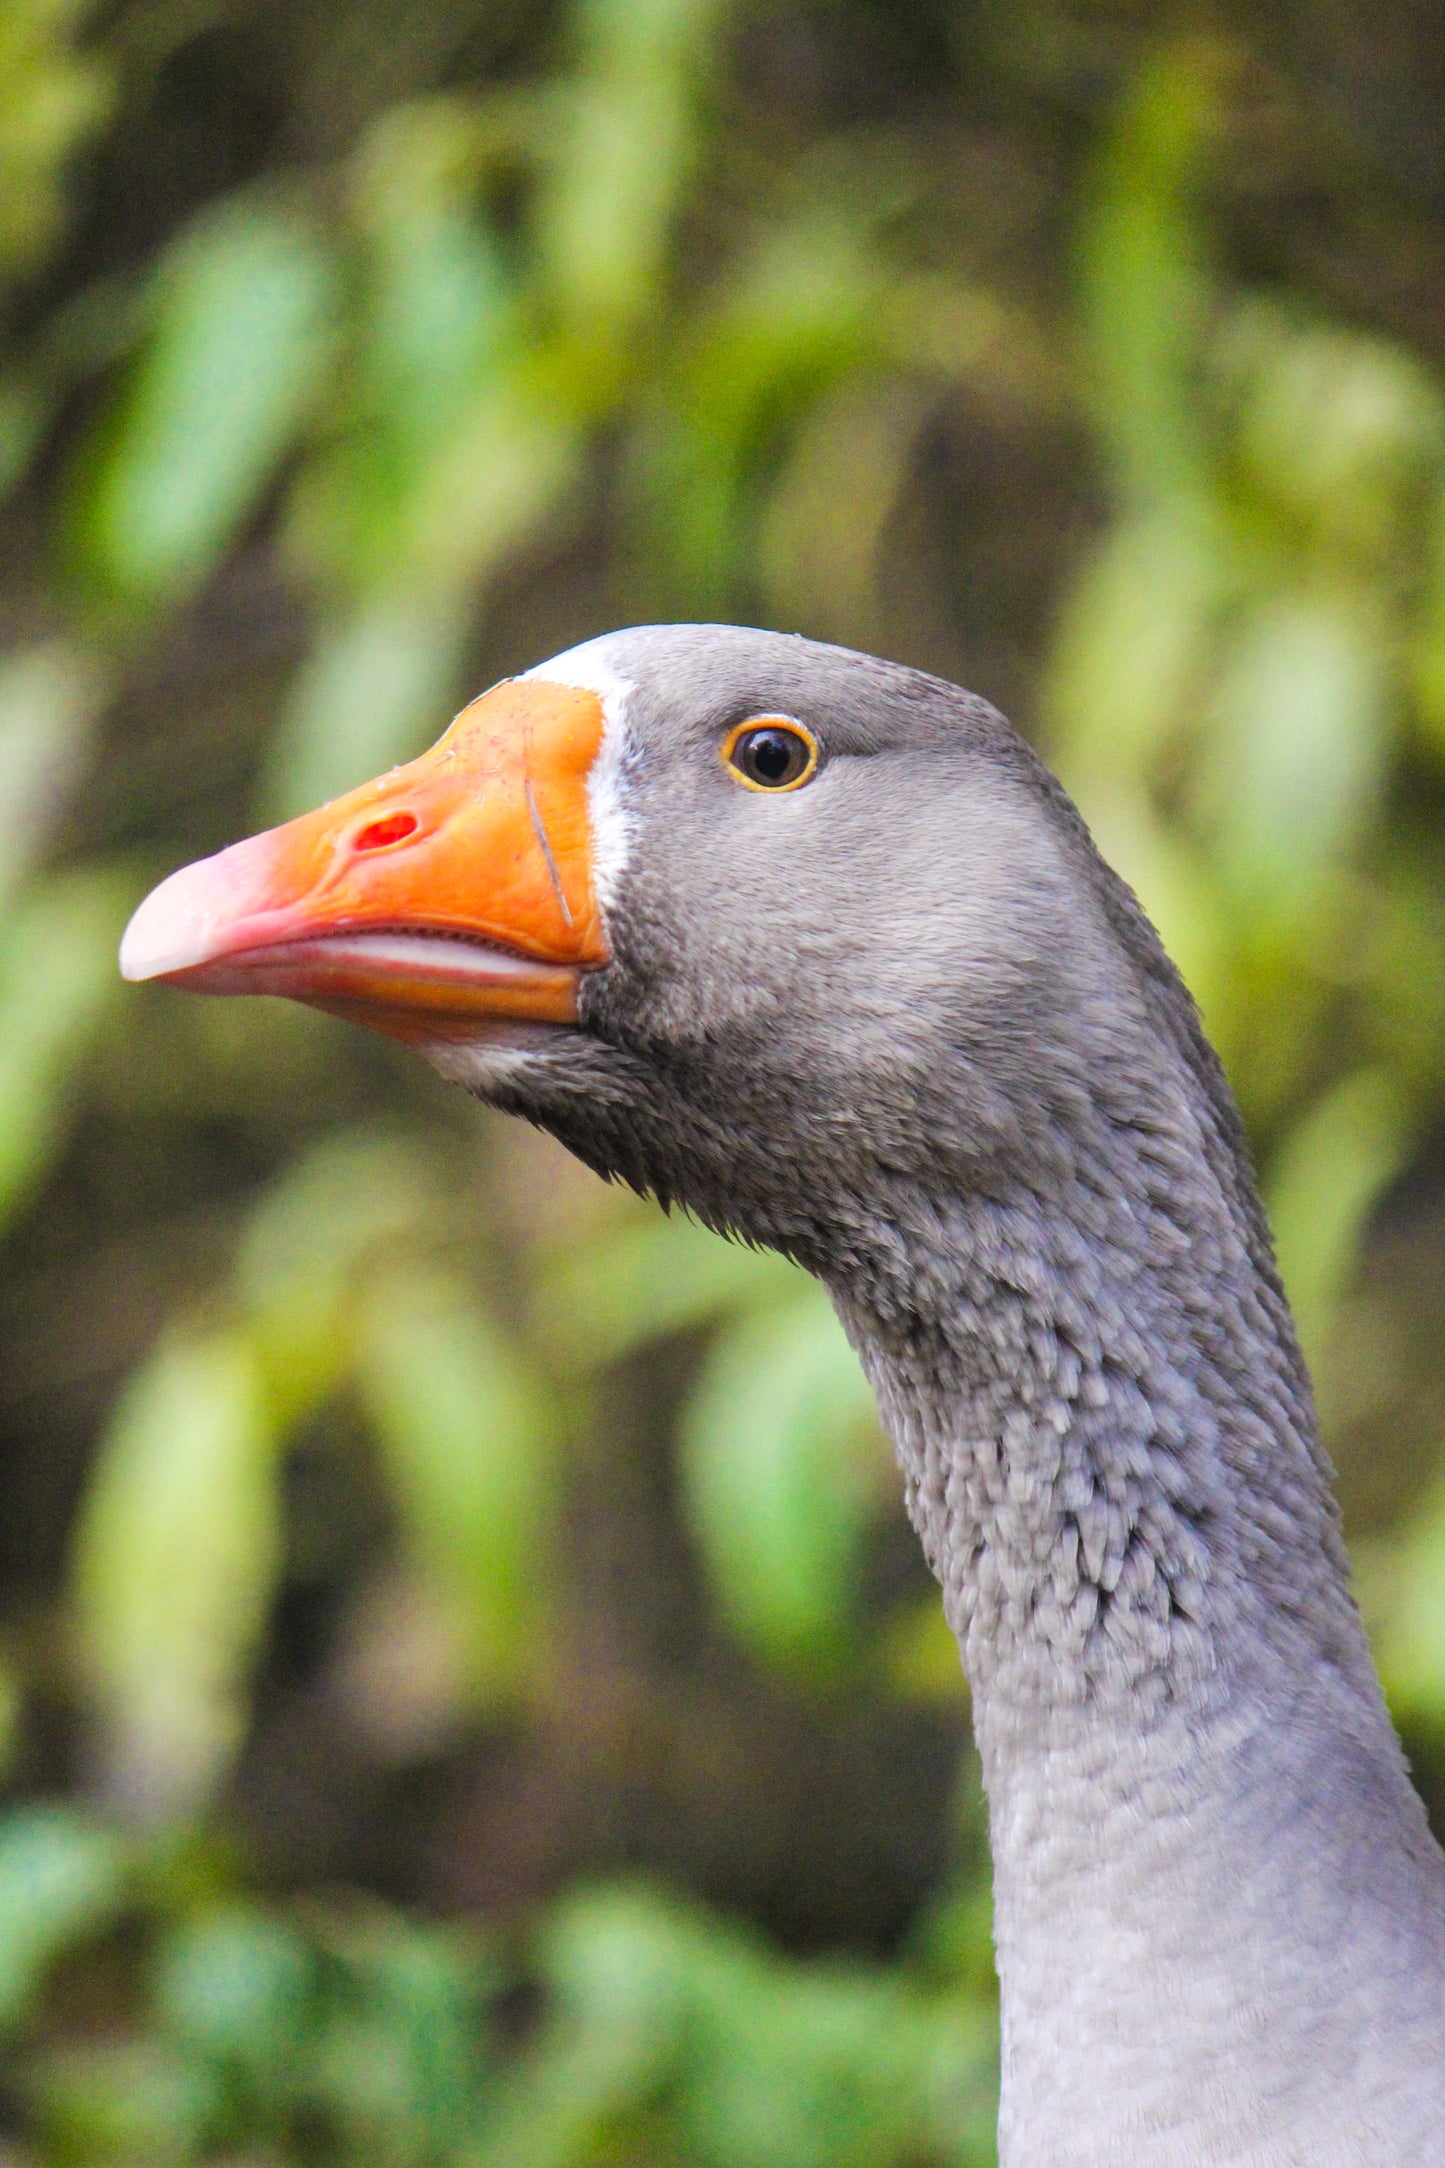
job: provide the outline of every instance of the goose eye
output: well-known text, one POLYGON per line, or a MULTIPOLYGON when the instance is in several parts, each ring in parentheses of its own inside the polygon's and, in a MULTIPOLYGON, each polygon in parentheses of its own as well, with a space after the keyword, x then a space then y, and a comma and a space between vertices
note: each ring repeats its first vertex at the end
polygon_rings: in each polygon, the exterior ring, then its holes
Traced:
POLYGON ((721 750, 724 761, 737 780, 753 790, 775 792, 794 789, 810 779, 817 765, 818 749, 812 734, 794 720, 772 718, 745 722, 730 732, 721 750))

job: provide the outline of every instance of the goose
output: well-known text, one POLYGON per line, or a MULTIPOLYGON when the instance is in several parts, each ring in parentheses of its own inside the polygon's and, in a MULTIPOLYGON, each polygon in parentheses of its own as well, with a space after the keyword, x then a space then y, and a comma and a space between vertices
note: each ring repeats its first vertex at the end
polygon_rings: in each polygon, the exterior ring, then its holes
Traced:
POLYGON ((789 635, 705 625, 639 627, 602 636, 487 691, 427 754, 321 809, 172 874, 138 908, 120 952, 124 975, 210 992, 284 994, 406 1040, 478 1097, 550 1131, 598 1172, 798 1261, 824 1283, 872 1383, 969 1681, 988 1800, 1002 2010, 1002 2168, 1441 2168, 1445 2161, 1445 1865, 1408 1777, 1354 1609, 1330 1476, 1233 1101, 1190 998, 1130 890, 1102 861, 1061 785, 986 701, 919 671, 789 635))

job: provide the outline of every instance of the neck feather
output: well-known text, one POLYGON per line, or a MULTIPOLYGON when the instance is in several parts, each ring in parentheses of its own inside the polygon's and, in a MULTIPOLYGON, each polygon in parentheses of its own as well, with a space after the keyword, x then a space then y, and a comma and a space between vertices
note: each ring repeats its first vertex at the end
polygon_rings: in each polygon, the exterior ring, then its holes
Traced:
POLYGON ((1235 1163, 1233 1184, 1220 1182, 1198 1107, 1178 1093, 1142 1125, 1090 1108, 1042 1183, 949 1197, 895 1188, 872 1268, 838 1283, 839 1305, 871 1371, 901 1455, 912 1515, 942 1586, 985 1726, 1028 1737, 1090 1709, 1144 1723, 1176 1709, 1203 1711, 1244 1694, 1277 1704, 1307 1679, 1334 1672, 1346 1692, 1373 1691, 1310 1398, 1283 1298, 1260 1244, 1247 1171, 1235 1163))
POLYGON ((1190 1093, 1156 1096, 1146 1123, 1093 1113, 1043 1181, 949 1197, 900 1185, 834 1285, 839 1308, 871 1374, 904 1469, 908 1501, 964 1656, 989 1795, 1004 2025, 1004 2161, 1122 2162, 1156 2129, 1159 2161, 1304 2159, 1245 2147, 1251 2134, 1319 2128, 1321 2162, 1371 2157, 1353 2113, 1378 2087, 1384 2114, 1445 2106, 1438 2043, 1445 2020, 1445 1878, 1385 1714, 1347 1584, 1345 1558, 1305 1379, 1244 1164, 1190 1093), (1345 1977, 1330 1952, 1351 1949, 1345 1977))

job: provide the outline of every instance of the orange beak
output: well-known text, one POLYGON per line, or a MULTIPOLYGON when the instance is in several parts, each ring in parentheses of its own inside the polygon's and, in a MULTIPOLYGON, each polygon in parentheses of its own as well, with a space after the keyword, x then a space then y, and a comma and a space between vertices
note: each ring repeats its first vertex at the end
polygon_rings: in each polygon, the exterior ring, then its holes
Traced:
POLYGON ((581 977, 611 960, 594 893, 587 782, 604 736, 604 714, 596 694, 540 680, 508 680, 466 708, 431 752, 326 806, 172 874, 141 904, 125 933, 119 961, 128 980, 158 978, 202 992, 284 994, 409 1041, 465 1040, 492 1018, 573 1023, 581 977))

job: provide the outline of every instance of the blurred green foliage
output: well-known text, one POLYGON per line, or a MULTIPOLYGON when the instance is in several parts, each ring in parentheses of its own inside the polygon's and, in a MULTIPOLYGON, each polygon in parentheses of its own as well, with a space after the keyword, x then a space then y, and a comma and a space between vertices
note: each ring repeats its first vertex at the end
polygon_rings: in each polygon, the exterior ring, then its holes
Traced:
MULTIPOLYGON (((16 1280, 71 1326, 61 1377, 97 1378, 50 1568, 16 1561, 0 1624, 0 1917, 0 2155, 48 2162, 697 2163, 709 2168, 988 2161, 995 2031, 976 1791, 935 1812, 935 1850, 881 1930, 819 1906, 813 1825, 769 1813, 853 1711, 959 1745, 964 1691, 932 1587, 894 1556, 898 1493, 860 1372, 825 1301, 792 1267, 611 1198, 316 1019, 205 1011, 115 981, 117 932, 152 874, 413 754, 490 661, 503 669, 630 617, 737 616, 900 652, 972 679, 969 643, 928 629, 927 567, 967 559, 986 650, 1026 654, 1022 710, 1185 968, 1240 1094, 1361 1544, 1361 1588, 1389 1692, 1427 1779, 1445 1765, 1445 1377, 1405 1349, 1445 1242, 1433 1212, 1445 1056, 1445 353, 1309 265, 1242 244, 1236 168, 1340 164, 1351 215, 1356 171, 1242 9, 1189 36, 1147 5, 1126 37, 1081 0, 1031 0, 1001 36, 995 11, 612 0, 489 14, 480 47, 456 10, 362 5, 251 22, 239 8, 0 1, 0 466, 15 571, 0 595, 0 1204, 16 1280), (390 1770, 439 1786, 477 1745, 541 1757, 471 1850, 543 1850, 492 1905, 439 1901, 413 1845, 403 1872, 288 1870, 286 1837, 310 1812, 262 1749, 290 1721, 316 1765, 349 1740, 338 1794, 390 1770), (658 1833, 687 1792, 710 1800, 689 1868, 704 1897, 783 1887, 831 1923, 785 1956, 702 1900, 661 1893, 680 1862, 658 1833), (146 118, 173 63, 182 107, 207 67, 213 102, 183 140, 196 174, 146 181, 146 118), (655 1802, 619 1835, 542 1843, 564 1800, 635 1784, 655 1802), (1070 466, 1042 609, 1010 568, 1052 466, 1070 466), (215 692, 227 610, 280 624, 232 720, 215 692), (950 469, 958 442, 1037 449, 1021 483, 950 469), (279 53, 293 132, 263 125, 250 39, 279 53), (840 71, 847 90, 810 108, 792 51, 840 71), (671 1530, 664 1572, 627 1545, 650 1515, 671 1530), (206 135, 219 113, 256 139, 228 168, 206 135), (297 1618, 326 1597, 321 1657, 297 1618)), ((63 1395, 8 1447, 21 1500, 64 1431, 63 1395)), ((1442 229, 1381 188, 1360 242, 1442 229)), ((889 1849, 864 1828, 860 1891, 889 1849)), ((357 1809, 379 1846, 389 1794, 357 1809)))
POLYGON ((11 2024, 29 1975, 111 1922, 120 1908, 147 1906, 152 1923, 143 1961, 145 2033, 50 2048, 26 2063, 23 2087, 46 2152, 58 2160, 190 2161, 242 2144, 346 2162, 545 2164, 682 2157, 713 2168, 797 2168, 986 2158, 992 2144, 994 2038, 987 2012, 956 1980, 842 1963, 804 1967, 783 1961, 740 1932, 638 1884, 579 1890, 556 1906, 534 1944, 412 1922, 372 1900, 328 1898, 266 1908, 215 1883, 176 1905, 186 1871, 159 1855, 134 1864, 124 1885, 113 1839, 53 1811, 13 1817, 0 1850, 0 1885, 18 1934, 8 1987, 11 2024), (521 1990, 546 1995, 546 2016, 521 2054, 507 2051, 508 2004, 521 1990))

